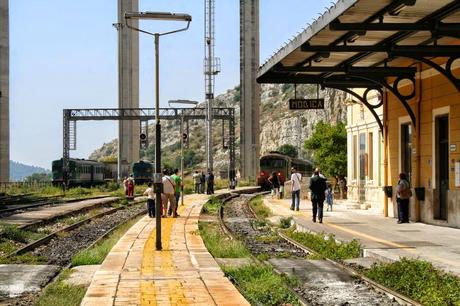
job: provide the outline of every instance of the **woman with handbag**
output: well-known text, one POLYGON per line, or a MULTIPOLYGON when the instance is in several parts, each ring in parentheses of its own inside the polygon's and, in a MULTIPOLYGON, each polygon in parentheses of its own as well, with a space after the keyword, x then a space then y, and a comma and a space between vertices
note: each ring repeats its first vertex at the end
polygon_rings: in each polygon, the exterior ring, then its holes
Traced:
POLYGON ((405 173, 400 173, 398 183, 396 187, 396 192, 398 211, 398 224, 403 223, 409 223, 409 202, 411 195, 412 197, 412 192, 410 188, 410 184, 405 173))

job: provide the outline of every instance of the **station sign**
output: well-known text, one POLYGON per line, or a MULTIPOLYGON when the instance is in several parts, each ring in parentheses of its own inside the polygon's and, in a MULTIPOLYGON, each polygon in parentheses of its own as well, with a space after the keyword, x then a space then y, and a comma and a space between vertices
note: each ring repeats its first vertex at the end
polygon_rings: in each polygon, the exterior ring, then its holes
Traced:
POLYGON ((289 102, 289 109, 292 110, 301 110, 320 109, 324 109, 324 99, 290 99, 289 102))

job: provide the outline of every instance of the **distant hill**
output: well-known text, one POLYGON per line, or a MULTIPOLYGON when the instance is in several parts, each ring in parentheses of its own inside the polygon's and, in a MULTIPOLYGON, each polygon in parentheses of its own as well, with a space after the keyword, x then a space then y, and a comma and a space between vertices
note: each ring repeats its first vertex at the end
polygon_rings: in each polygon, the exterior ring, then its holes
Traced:
POLYGON ((12 161, 10 159, 9 167, 10 165, 10 180, 13 181, 20 181, 24 179, 26 177, 31 175, 35 173, 50 173, 50 170, 49 170, 39 167, 27 165, 18 162, 12 161))

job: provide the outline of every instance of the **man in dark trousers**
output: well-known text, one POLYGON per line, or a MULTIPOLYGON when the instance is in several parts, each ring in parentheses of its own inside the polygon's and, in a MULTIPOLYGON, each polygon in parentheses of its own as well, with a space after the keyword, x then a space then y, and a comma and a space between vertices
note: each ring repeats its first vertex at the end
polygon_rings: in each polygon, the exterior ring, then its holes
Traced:
POLYGON ((316 222, 316 216, 318 216, 319 223, 322 223, 323 215, 323 206, 325 198, 325 190, 327 189, 326 180, 320 176, 320 169, 316 168, 313 176, 310 180, 310 184, 309 187, 311 191, 311 197, 313 212, 313 219, 312 217, 313 222, 316 222))

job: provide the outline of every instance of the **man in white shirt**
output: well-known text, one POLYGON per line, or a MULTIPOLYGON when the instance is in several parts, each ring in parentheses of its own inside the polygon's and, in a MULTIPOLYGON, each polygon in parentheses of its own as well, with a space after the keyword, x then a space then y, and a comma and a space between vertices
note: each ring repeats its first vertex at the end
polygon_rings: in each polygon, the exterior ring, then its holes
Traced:
POLYGON ((290 209, 293 210, 299 211, 300 199, 300 193, 302 177, 300 173, 297 172, 295 167, 292 167, 291 172, 292 170, 291 179, 291 192, 292 200, 290 209))
POLYGON ((174 181, 169 175, 168 169, 164 169, 163 172, 164 177, 163 175, 162 181, 163 185, 162 202, 164 214, 165 217, 167 212, 167 211, 171 211, 173 215, 172 215, 174 218, 178 216, 176 212, 176 205, 175 192, 176 186, 174 181), (168 208, 168 201, 170 206, 168 208))

